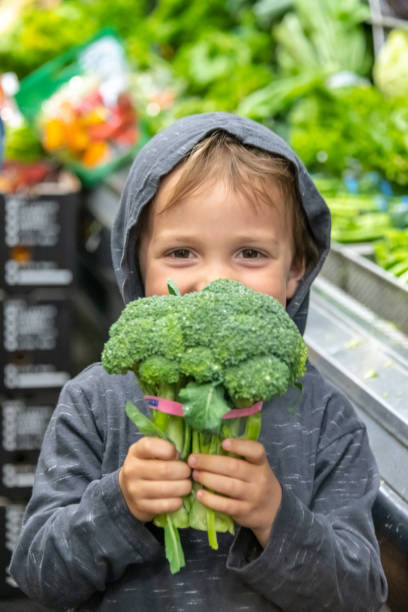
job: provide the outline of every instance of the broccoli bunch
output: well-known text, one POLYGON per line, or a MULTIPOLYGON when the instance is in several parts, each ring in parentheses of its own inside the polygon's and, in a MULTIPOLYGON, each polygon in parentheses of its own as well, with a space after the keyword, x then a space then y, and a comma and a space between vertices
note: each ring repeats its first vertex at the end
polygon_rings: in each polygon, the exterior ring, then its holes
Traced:
MULTIPOLYGON (((221 445, 223 438, 241 436, 246 439, 257 440, 261 426, 261 411, 242 418, 223 419, 224 414, 234 408, 242 408, 284 393, 304 373, 307 354, 306 346, 300 333, 280 303, 271 297, 250 289, 233 280, 216 280, 199 292, 182 296, 169 284, 169 295, 141 298, 128 304, 110 330, 110 337, 103 350, 102 363, 108 373, 123 374, 130 370, 136 374, 144 394, 180 401, 183 405, 184 418, 152 409, 150 419, 129 401, 126 406, 127 413, 142 434, 160 437, 174 443, 183 461, 191 453, 226 454, 221 445)), ((217 532, 234 531, 232 518, 201 506, 196 494, 201 485, 194 483, 192 493, 183 499, 183 506, 176 513, 155 516, 154 524, 164 528, 166 556, 173 574, 185 564, 178 528, 190 527, 207 531, 210 547, 218 549, 217 532)))
POLYGON ((282 394, 304 373, 307 351, 303 338, 281 304, 271 296, 251 290, 237 281, 220 279, 211 283, 200 292, 178 295, 165 295, 139 299, 128 304, 110 330, 110 338, 105 345, 101 362, 108 373, 124 373, 129 370, 135 373, 145 394, 181 400, 185 407, 184 411, 192 426, 199 429, 215 430, 219 425, 223 414, 232 408, 241 408, 282 394), (200 411, 188 406, 199 402, 196 396, 205 391, 204 396, 217 387, 218 399, 223 406, 209 424, 199 417, 200 411))

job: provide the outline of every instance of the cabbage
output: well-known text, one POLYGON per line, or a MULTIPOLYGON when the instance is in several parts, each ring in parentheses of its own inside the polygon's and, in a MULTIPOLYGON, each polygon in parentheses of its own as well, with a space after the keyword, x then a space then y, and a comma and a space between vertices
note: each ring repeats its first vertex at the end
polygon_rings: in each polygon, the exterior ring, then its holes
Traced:
POLYGON ((375 62, 373 73, 374 82, 384 95, 392 97, 399 97, 408 95, 408 31, 395 29, 391 31, 385 43, 381 48, 375 62))

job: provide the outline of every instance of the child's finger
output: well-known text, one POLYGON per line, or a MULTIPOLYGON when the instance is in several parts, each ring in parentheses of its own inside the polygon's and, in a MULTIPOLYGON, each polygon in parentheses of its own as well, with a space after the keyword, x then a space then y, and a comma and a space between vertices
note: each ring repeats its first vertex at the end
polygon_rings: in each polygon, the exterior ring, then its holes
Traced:
POLYGON ((192 484, 190 479, 184 479, 186 480, 168 481, 144 481, 139 484, 140 497, 144 499, 158 499, 181 498, 187 495, 191 492, 192 484))
POLYGON ((170 481, 188 479, 191 474, 191 470, 185 462, 180 461, 168 460, 169 461, 150 459, 148 460, 143 460, 139 461, 138 472, 139 477, 145 480, 160 481, 170 481))
POLYGON ((245 502, 227 497, 202 489, 200 489, 197 494, 198 500, 205 506, 213 510, 230 516, 235 519, 246 513, 246 506, 245 502))
POLYGON ((144 437, 131 446, 130 450, 133 455, 140 459, 157 459, 166 460, 177 459, 178 453, 175 447, 172 443, 162 439, 153 437, 144 437))
MULTIPOLYGON (((182 507, 183 501, 179 496, 175 498, 149 499, 140 500, 138 504, 138 508, 140 512, 145 513, 151 517, 161 514, 174 512, 178 510, 182 507)), ((151 520, 150 518, 148 519, 140 519, 143 520, 151 520)))
POLYGON ((227 438, 222 442, 222 446, 225 451, 234 453, 242 457, 254 465, 260 465, 264 463, 266 459, 266 453, 264 447, 261 443, 254 441, 235 438, 227 438))
POLYGON ((237 479, 208 472, 202 472, 194 470, 192 475, 194 480, 195 481, 212 490, 219 494, 224 495, 231 498, 243 500, 247 498, 248 492, 248 486, 246 482, 237 479))
POLYGON ((191 468, 199 471, 210 472, 217 474, 235 478, 242 481, 251 482, 252 478, 252 473, 251 466, 244 460, 226 456, 219 455, 193 454, 188 457, 188 466, 191 468))

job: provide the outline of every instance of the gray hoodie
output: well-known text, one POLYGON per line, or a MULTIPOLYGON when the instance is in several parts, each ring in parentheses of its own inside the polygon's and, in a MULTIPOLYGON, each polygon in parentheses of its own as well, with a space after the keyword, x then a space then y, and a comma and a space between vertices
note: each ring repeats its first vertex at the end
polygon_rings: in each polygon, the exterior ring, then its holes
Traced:
MULTIPOLYGON (((298 397, 294 389, 264 405, 261 439, 271 465, 283 488, 282 501, 267 545, 263 550, 249 529, 237 527, 235 536, 220 534, 218 552, 209 548, 205 533, 189 529, 180 530, 187 566, 172 576, 164 555, 162 530, 134 519, 127 507, 118 484, 118 473, 130 447, 141 435, 123 411, 127 399, 147 411, 143 396, 134 375, 108 375, 99 364, 93 364, 64 386, 44 440, 31 499, 26 512, 23 529, 11 562, 11 573, 27 596, 55 608, 105 612, 156 611, 194 611, 282 610, 288 612, 375 612, 385 600, 387 591, 370 511, 380 483, 365 429, 345 397, 325 381, 310 363, 304 377, 302 398, 294 414, 287 407, 298 397)), ((319 264, 301 283, 286 309, 302 331, 305 325, 310 285, 321 266, 329 248, 330 218, 327 208, 301 162, 281 139, 261 124, 225 113, 212 113, 183 118, 150 140, 134 161, 123 192, 112 234, 112 257, 118 284, 125 302, 144 295, 136 258, 137 221, 141 210, 156 192, 159 178, 168 173, 192 147, 214 129, 221 128, 237 136, 243 142, 289 158, 296 168, 299 190, 310 227, 320 251, 319 264)))

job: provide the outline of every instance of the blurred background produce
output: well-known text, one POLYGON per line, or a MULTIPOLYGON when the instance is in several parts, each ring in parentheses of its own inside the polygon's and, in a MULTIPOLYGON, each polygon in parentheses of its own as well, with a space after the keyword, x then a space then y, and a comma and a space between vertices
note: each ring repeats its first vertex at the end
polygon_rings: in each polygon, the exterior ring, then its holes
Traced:
POLYGON ((408 183, 408 105, 407 99, 408 31, 397 12, 397 27, 390 28, 379 52, 375 54, 370 23, 370 3, 360 0, 320 2, 316 0, 232 0, 184 3, 180 0, 120 0, 112 4, 101 0, 5 0, 0 6, 0 65, 3 73, 14 73, 22 86, 17 98, 26 118, 18 127, 9 125, 6 143, 6 159, 28 161, 43 155, 74 166, 77 161, 88 170, 108 163, 105 173, 84 173, 81 178, 85 184, 97 181, 111 171, 112 149, 137 144, 141 124, 149 136, 177 118, 190 113, 217 110, 236 112, 265 123, 290 141, 311 172, 342 181, 339 195, 331 193, 330 200, 334 208, 337 197, 344 203, 344 192, 348 193, 348 222, 335 210, 332 237, 337 241, 374 240, 395 223, 391 210, 394 200, 373 197, 370 207, 352 201, 358 194, 355 185, 366 182, 365 175, 375 173, 378 177, 375 191, 382 195, 387 182, 387 196, 398 195, 402 207, 408 183), (109 23, 123 47, 123 61, 128 68, 126 91, 114 106, 104 104, 94 77, 85 75, 69 80, 54 95, 32 75, 44 73, 44 68, 97 36, 109 23), (30 86, 40 92, 44 103, 34 124, 27 115, 27 108, 33 107, 30 98, 30 86))
MULTIPOLYGON (((241 114, 269 126, 287 140, 303 160, 332 211, 332 248, 321 276, 390 323, 394 331, 408 332, 408 2, 401 0, 153 0, 0 0, 0 113, 6 128, 4 163, 0 173, 0 253, 1 264, 0 305, 12 328, 10 346, 21 343, 19 351, 3 348, 3 369, 26 377, 30 367, 44 381, 55 380, 54 387, 0 389, 0 415, 29 414, 51 414, 60 384, 98 357, 110 323, 116 318, 122 305, 112 273, 109 246, 109 230, 130 160, 147 139, 177 118, 193 113, 219 110, 241 114), (55 340, 54 352, 44 354, 41 341, 46 326, 55 340), (28 340, 24 321, 38 322, 28 340), (37 350, 26 350, 38 341, 37 350)), ((0 493, 13 502, 0 509, 0 524, 18 526, 43 431, 39 429, 37 439, 20 447, 15 440, 3 458, 14 478, 0 493)), ((391 591, 396 610, 408 600, 406 583, 391 591)), ((391 379, 389 364, 385 375, 372 376, 371 386, 391 379)), ((399 387, 398 409, 390 412, 401 415, 407 404, 399 387)), ((381 389, 372 405, 388 401, 390 391, 381 389)), ((388 562, 396 568, 394 547, 388 562)), ((395 442, 402 430, 400 424, 393 434, 395 442)), ((0 596, 3 557, 0 549, 0 596)), ((318 338, 332 337, 318 329, 318 338)), ((365 358, 382 352, 370 349, 365 358)), ((354 360, 345 350, 347 365, 354 360)))

